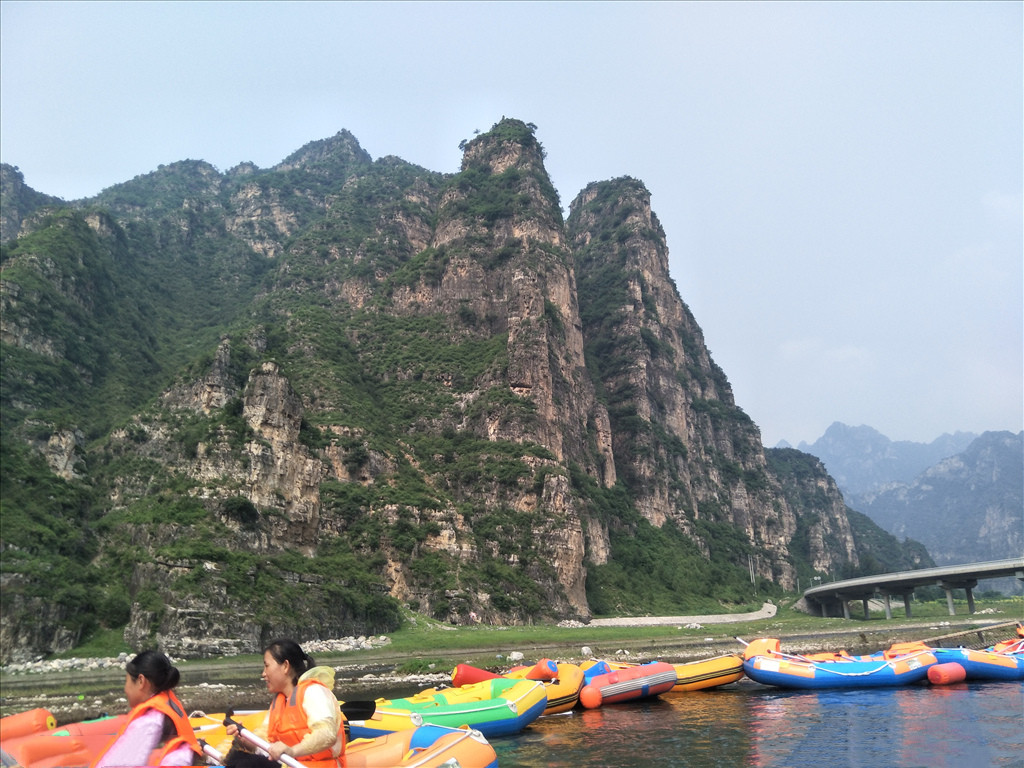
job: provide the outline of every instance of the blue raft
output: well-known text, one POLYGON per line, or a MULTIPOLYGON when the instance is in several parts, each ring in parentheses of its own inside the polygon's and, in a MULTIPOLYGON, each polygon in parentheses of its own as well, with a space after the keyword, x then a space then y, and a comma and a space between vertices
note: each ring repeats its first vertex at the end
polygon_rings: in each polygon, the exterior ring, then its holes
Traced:
POLYGON ((792 655, 779 651, 779 639, 763 638, 752 642, 745 649, 743 665, 745 674, 751 679, 762 684, 796 689, 863 688, 907 685, 924 680, 930 667, 938 662, 933 650, 915 643, 913 648, 894 647, 890 650, 869 656, 850 656, 843 654, 792 655))

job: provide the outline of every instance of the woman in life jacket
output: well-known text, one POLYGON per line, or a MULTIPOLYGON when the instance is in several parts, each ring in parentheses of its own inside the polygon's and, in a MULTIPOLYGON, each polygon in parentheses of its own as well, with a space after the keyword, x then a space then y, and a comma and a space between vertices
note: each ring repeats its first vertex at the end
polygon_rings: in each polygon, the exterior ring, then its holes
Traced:
POLYGON ((201 764, 202 751, 184 707, 173 691, 180 678, 179 672, 164 654, 146 649, 127 663, 124 693, 131 709, 127 722, 91 764, 91 768, 104 768, 108 766, 189 766, 201 764))
MULTIPOLYGON (((274 696, 262 727, 254 730, 272 744, 268 753, 273 762, 288 754, 310 768, 343 768, 345 740, 344 725, 338 701, 333 692, 335 671, 331 667, 317 666, 295 641, 281 638, 269 644, 264 651, 264 668, 261 676, 274 696)), ((225 761, 227 766, 260 766, 260 756, 241 754, 234 748, 225 761)), ((226 734, 234 736, 238 732, 236 726, 228 726, 226 734)), ((263 765, 277 765, 264 760, 263 765)))

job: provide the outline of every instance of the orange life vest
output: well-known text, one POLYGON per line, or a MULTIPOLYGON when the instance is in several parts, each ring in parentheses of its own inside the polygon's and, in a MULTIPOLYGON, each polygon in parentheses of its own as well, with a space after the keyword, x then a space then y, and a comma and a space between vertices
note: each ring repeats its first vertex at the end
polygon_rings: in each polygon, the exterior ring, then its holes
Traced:
POLYGON ((172 691, 165 691, 156 694, 132 709, 124 725, 92 762, 90 768, 96 765, 122 735, 130 723, 151 709, 156 709, 171 720, 177 733, 151 753, 148 762, 152 765, 158 765, 165 756, 182 744, 187 744, 196 755, 203 754, 192 726, 185 712, 184 706, 172 691))
MULTIPOLYGON (((268 741, 273 742, 280 741, 290 746, 295 746, 311 731, 302 706, 306 690, 312 685, 324 685, 316 679, 306 679, 298 682, 290 697, 286 698, 283 693, 277 694, 270 707, 268 727, 268 741)), ((309 755, 295 758, 310 768, 344 768, 345 735, 343 720, 339 727, 336 743, 340 742, 341 750, 338 757, 334 757, 331 747, 309 755)))

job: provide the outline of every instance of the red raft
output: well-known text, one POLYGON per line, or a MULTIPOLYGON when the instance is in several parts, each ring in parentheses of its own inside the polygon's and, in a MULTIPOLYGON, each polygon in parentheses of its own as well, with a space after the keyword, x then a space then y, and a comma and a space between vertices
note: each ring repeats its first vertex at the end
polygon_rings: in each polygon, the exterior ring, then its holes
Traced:
POLYGON ((599 661, 584 667, 584 685, 579 694, 579 701, 586 708, 592 709, 606 704, 617 703, 655 696, 671 691, 677 683, 676 669, 672 664, 658 661, 614 670, 607 662, 599 661))

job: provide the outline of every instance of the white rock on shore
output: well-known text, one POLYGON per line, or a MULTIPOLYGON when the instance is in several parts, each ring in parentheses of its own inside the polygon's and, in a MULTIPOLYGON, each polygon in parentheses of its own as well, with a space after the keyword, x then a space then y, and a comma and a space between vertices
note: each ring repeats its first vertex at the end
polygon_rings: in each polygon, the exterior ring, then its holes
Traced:
POLYGON ((96 658, 71 658, 35 661, 10 664, 3 667, 3 671, 8 674, 25 674, 104 669, 117 667, 122 669, 132 656, 126 653, 121 653, 118 657, 96 658))
MULTIPOLYGON (((2 667, 3 673, 16 675, 42 673, 56 673, 70 671, 94 670, 112 668, 123 668, 135 654, 121 653, 117 657, 95 658, 67 658, 16 663, 2 667)), ((342 653, 355 650, 362 650, 390 645, 391 641, 389 637, 382 635, 367 637, 363 636, 326 640, 312 640, 299 643, 303 649, 315 658, 317 653, 342 653)), ((172 663, 179 661, 171 658, 172 663)))

